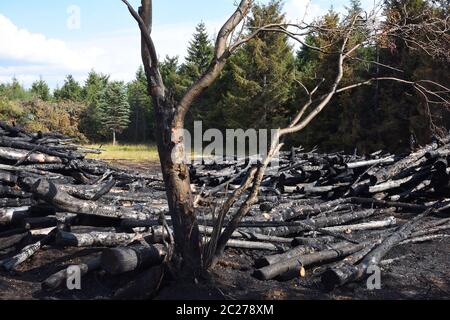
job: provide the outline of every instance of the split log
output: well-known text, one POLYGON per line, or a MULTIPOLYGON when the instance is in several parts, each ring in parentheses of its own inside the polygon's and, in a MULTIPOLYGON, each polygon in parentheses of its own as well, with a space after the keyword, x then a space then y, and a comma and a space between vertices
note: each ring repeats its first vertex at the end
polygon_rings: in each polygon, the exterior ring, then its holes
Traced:
POLYGON ((36 152, 28 152, 23 150, 17 149, 8 148, 0 147, 0 158, 3 159, 15 161, 21 161, 31 163, 60 163, 63 161, 58 157, 50 156, 42 153, 36 152))
POLYGON ((299 274, 301 268, 314 264, 321 263, 344 257, 361 250, 368 244, 366 242, 361 244, 352 244, 341 247, 338 249, 325 250, 296 257, 273 264, 256 270, 254 275, 259 279, 264 280, 269 280, 285 273, 291 272, 293 270, 299 274))
MULTIPOLYGON (((284 251, 285 247, 282 245, 271 243, 261 242, 249 241, 233 239, 231 239, 226 243, 226 247, 233 248, 243 249, 256 250, 278 251, 284 251)), ((210 238, 205 238, 206 242, 210 240, 210 238)))
MULTIPOLYGON (((56 231, 54 227, 49 228, 39 229, 34 230, 30 230, 30 233, 34 236, 47 236, 51 234, 51 233, 55 233, 56 231)), ((54 235, 53 238, 51 240, 55 239, 54 238, 54 235)))
POLYGON ((59 210, 73 213, 98 216, 112 218, 122 219, 126 218, 130 219, 143 220, 148 219, 149 215, 144 213, 121 207, 109 205, 104 205, 94 201, 83 201, 72 197, 62 190, 55 184, 53 182, 41 179, 34 183, 32 183, 33 181, 28 179, 24 179, 23 183, 29 187, 31 191, 42 199, 54 205, 59 210))
POLYGON ((166 254, 166 248, 162 245, 156 244, 151 246, 135 245, 128 247, 122 247, 104 250, 101 256, 101 267, 110 274, 115 275, 146 268, 157 265, 162 263, 163 259, 166 254))
MULTIPOLYGON (((60 288, 66 284, 68 273, 68 268, 66 268, 52 275, 42 282, 41 285, 42 290, 56 290, 60 288)), ((100 269, 100 257, 96 257, 87 261, 87 262, 76 265, 79 269, 82 277, 90 272, 100 269)))
POLYGON ((329 227, 324 228, 324 230, 335 232, 347 232, 345 233, 356 231, 379 229, 388 227, 396 225, 396 218, 392 216, 384 220, 367 222, 365 223, 350 225, 339 226, 329 227))
POLYGON ((104 247, 125 246, 136 240, 138 235, 134 234, 124 233, 100 232, 82 233, 72 233, 59 230, 56 236, 56 244, 68 247, 93 247, 95 246, 100 247, 104 247))
POLYGON ((24 248, 16 255, 10 258, 0 261, 0 266, 7 271, 13 270, 22 263, 29 259, 31 257, 37 252, 45 245, 49 243, 53 240, 55 231, 56 233, 56 228, 41 240, 33 244, 29 245, 24 248))
POLYGON ((356 162, 348 163, 346 164, 347 168, 352 169, 354 169, 364 167, 369 167, 378 164, 391 164, 395 162, 395 157, 391 156, 386 158, 381 159, 369 160, 356 162))
POLYGON ((71 152, 67 152, 55 151, 48 147, 39 145, 32 143, 22 141, 0 135, 0 146, 10 148, 14 148, 27 150, 35 152, 40 152, 47 155, 69 160, 74 160, 83 158, 83 156, 71 152))

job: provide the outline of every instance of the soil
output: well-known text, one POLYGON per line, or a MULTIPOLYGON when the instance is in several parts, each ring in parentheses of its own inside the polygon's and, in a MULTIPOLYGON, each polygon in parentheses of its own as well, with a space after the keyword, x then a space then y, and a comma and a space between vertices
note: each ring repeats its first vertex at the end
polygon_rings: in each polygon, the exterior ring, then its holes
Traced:
MULTIPOLYGON (((314 267, 307 270, 306 277, 287 281, 260 281, 252 276, 255 259, 268 253, 259 251, 247 252, 232 249, 227 250, 226 254, 214 270, 208 275, 208 279, 197 285, 187 283, 165 282, 155 299, 192 299, 273 300, 285 300, 330 299, 339 300, 362 299, 450 299, 450 239, 439 241, 406 245, 394 248, 386 258, 405 257, 382 268, 381 280, 382 288, 378 290, 368 290, 364 282, 351 284, 330 292, 325 292, 314 274, 314 267)), ((101 249, 57 248, 49 247, 43 249, 12 273, 0 272, 0 299, 14 300, 21 299, 31 300, 36 299, 110 299, 115 291, 123 286, 137 275, 132 273, 113 277, 101 272, 95 272, 83 277, 81 290, 73 290, 63 289, 56 292, 42 292, 40 283, 54 273, 68 266, 85 261, 86 257, 98 254, 101 249)), ((140 166, 135 169, 155 173, 159 171, 157 163, 144 167, 140 166)), ((119 165, 130 167, 130 163, 115 163, 119 165)))

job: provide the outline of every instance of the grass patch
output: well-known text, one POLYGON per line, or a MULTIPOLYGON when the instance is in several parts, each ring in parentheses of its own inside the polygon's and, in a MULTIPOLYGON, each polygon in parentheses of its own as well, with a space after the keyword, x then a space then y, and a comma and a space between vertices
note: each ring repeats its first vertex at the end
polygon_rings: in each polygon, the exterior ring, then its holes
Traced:
MULTIPOLYGON (((123 160, 140 162, 149 161, 155 161, 159 160, 157 148, 155 145, 118 145, 114 146, 110 144, 106 145, 102 145, 100 150, 103 150, 102 154, 89 154, 88 158, 100 159, 105 160, 123 160)), ((100 145, 88 145, 84 147, 96 149, 100 147, 100 145)))

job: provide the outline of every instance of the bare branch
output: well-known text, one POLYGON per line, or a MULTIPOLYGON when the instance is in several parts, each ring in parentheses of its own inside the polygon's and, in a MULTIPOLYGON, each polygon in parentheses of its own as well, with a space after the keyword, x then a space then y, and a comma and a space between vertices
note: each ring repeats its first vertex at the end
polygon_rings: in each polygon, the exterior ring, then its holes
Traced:
POLYGON ((177 128, 182 128, 184 124, 184 120, 187 113, 192 104, 199 95, 215 81, 224 67, 227 60, 231 54, 230 48, 228 45, 228 40, 235 29, 243 20, 248 14, 253 3, 253 0, 241 0, 240 4, 233 14, 222 27, 218 34, 216 41, 214 57, 209 67, 198 81, 197 81, 191 86, 178 104, 174 120, 174 126, 177 128))
POLYGON ((151 59, 152 67, 157 67, 158 63, 158 60, 155 46, 151 37, 152 23, 151 24, 152 19, 151 14, 152 2, 149 0, 144 1, 149 8, 150 15, 149 18, 149 23, 147 26, 146 24, 138 13, 134 9, 127 0, 122 0, 123 3, 127 5, 128 9, 137 22, 143 36, 144 40, 151 55, 151 59))

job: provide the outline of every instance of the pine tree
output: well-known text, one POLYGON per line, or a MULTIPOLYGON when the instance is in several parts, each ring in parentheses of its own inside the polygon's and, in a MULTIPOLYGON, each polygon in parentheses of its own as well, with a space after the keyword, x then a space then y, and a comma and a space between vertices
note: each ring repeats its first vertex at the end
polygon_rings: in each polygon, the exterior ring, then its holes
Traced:
POLYGON ((108 84, 103 98, 101 104, 101 112, 103 128, 106 132, 112 132, 113 141, 113 145, 116 145, 117 137, 116 135, 122 133, 128 126, 130 122, 130 106, 128 102, 127 91, 123 82, 114 81, 108 84))
POLYGON ((130 124, 123 134, 124 138, 135 143, 142 142, 147 142, 153 138, 154 125, 154 121, 152 109, 152 102, 147 93, 147 82, 145 73, 143 68, 141 66, 136 73, 136 79, 128 84, 128 100, 130 107, 130 124))
POLYGON ((207 69, 210 63, 213 56, 213 50, 214 50, 208 35, 205 24, 202 22, 196 26, 196 30, 193 36, 193 38, 190 42, 187 51, 186 61, 183 67, 183 72, 188 75, 191 80, 194 81, 207 69))
POLYGON ((164 60, 161 64, 160 71, 162 76, 165 80, 166 87, 177 101, 180 100, 187 89, 192 83, 193 80, 186 74, 186 66, 184 65, 180 66, 178 57, 172 57, 166 56, 164 60))
MULTIPOLYGON (((174 94, 177 99, 182 96, 182 95, 190 85, 200 77, 208 68, 212 58, 214 49, 207 32, 205 24, 202 22, 197 25, 192 41, 191 40, 187 49, 187 55, 184 63, 179 68, 178 77, 173 77, 176 66, 172 63, 177 61, 166 61, 166 71, 169 71, 169 81, 177 80, 176 82, 174 94)), ((210 111, 211 99, 214 94, 211 90, 206 90, 203 94, 201 99, 194 103, 190 109, 186 119, 186 128, 192 129, 194 121, 205 121, 207 115, 210 111)), ((208 127, 208 124, 204 122, 204 126, 208 127)))
POLYGON ((39 98, 44 101, 49 101, 50 99, 50 91, 49 87, 45 81, 44 81, 41 76, 40 80, 33 82, 30 90, 33 95, 39 98))
POLYGON ((86 81, 81 93, 82 99, 86 105, 86 109, 82 114, 80 120, 80 130, 91 140, 95 141, 102 138, 101 103, 109 80, 109 76, 97 73, 93 70, 91 70, 86 81))
POLYGON ((6 97, 10 100, 25 100, 28 96, 27 92, 22 85, 18 80, 16 77, 12 77, 12 82, 7 84, 5 89, 6 93, 6 97))
MULTIPOLYGON (((294 78, 294 60, 292 48, 288 42, 287 36, 279 33, 262 33, 246 44, 242 50, 233 57, 224 78, 227 83, 227 89, 222 103, 221 103, 226 124, 229 128, 243 127, 266 128, 275 128, 286 124, 289 101, 292 97, 292 85, 294 78)), ((282 1, 271 1, 268 5, 254 5, 252 18, 247 23, 247 32, 251 32, 256 27, 270 23, 282 23, 285 19, 282 9, 282 1)))
POLYGON ((72 75, 67 75, 66 80, 65 78, 64 84, 61 88, 54 91, 54 96, 56 100, 64 100, 77 101, 75 102, 81 101, 82 96, 81 95, 82 89, 79 83, 74 79, 72 75))

